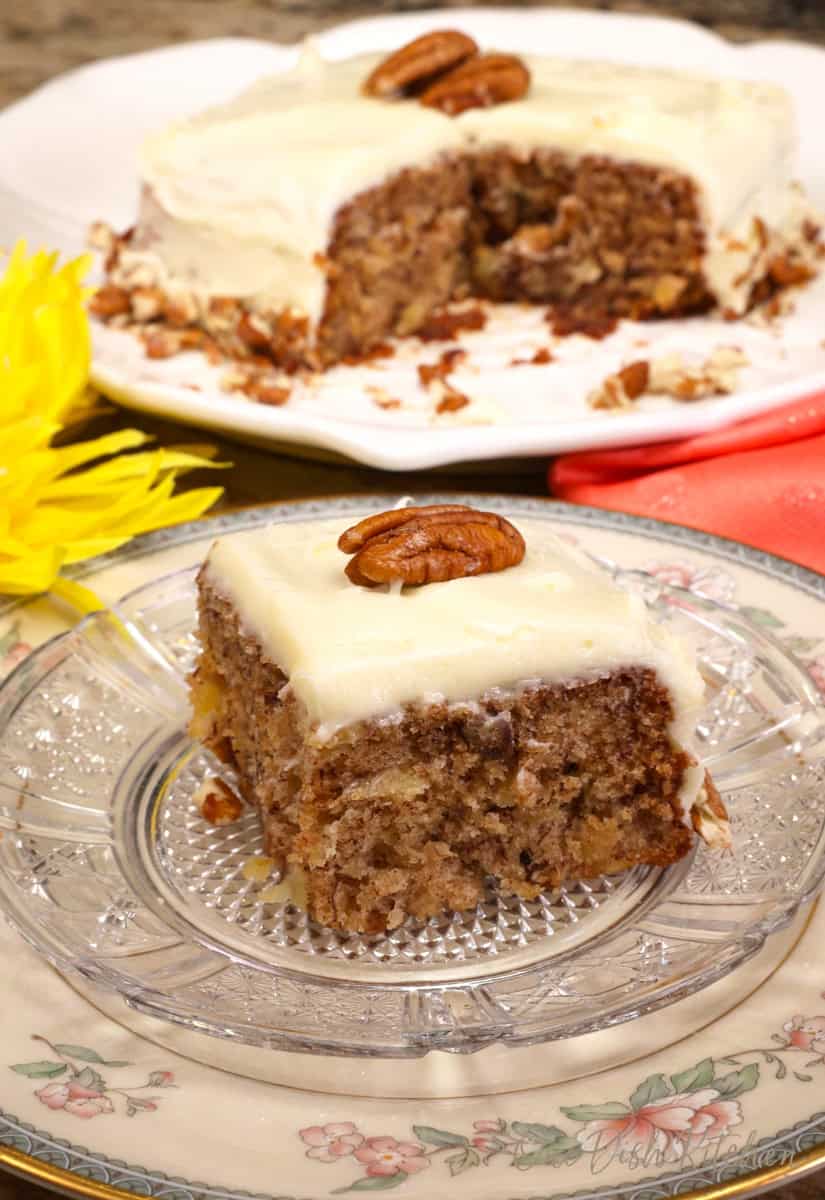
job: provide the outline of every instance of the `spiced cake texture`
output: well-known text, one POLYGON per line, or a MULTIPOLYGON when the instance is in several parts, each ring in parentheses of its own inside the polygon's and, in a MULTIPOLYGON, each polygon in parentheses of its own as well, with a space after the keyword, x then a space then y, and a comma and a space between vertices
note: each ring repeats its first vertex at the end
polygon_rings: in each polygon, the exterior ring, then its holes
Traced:
MULTIPOLYGON (((427 66, 442 59, 404 52, 388 72, 376 55, 324 63, 310 46, 295 69, 255 85, 235 101, 155 135, 143 146, 141 207, 136 227, 121 237, 101 228, 97 238, 107 254, 107 282, 92 307, 105 320, 142 331, 156 357, 193 346, 290 370, 330 366, 370 352, 390 337, 415 334, 448 302, 480 298, 550 305, 570 319, 675 317, 716 308, 735 318, 775 288, 804 281, 812 273, 820 224, 794 182, 796 138, 791 100, 777 87, 617 65, 502 55, 472 56, 463 39, 453 48, 471 59, 459 59, 451 104, 427 102, 427 66), (385 75, 380 89, 363 94, 377 70, 385 75), (408 80, 410 63, 423 75, 408 80)), ((450 50, 448 30, 423 50, 450 50)))
POLYGON ((594 877, 644 863, 666 866, 684 856, 707 821, 725 842, 724 808, 708 815, 702 776, 689 742, 702 685, 682 647, 649 620, 641 605, 553 537, 544 523, 522 523, 528 549, 521 564, 485 575, 477 544, 456 569, 480 571, 474 578, 453 578, 455 547, 470 544, 443 517, 424 551, 416 509, 408 527, 379 534, 379 547, 405 539, 420 558, 438 544, 438 583, 402 588, 356 586, 343 575, 344 560, 335 543, 345 523, 322 521, 240 535, 217 542, 199 577, 200 658, 191 681, 194 734, 235 769, 242 793, 262 814, 267 852, 284 868, 303 872, 311 916, 340 930, 375 931, 394 927, 405 919, 474 906, 492 876, 503 890, 529 898, 567 879, 594 877))

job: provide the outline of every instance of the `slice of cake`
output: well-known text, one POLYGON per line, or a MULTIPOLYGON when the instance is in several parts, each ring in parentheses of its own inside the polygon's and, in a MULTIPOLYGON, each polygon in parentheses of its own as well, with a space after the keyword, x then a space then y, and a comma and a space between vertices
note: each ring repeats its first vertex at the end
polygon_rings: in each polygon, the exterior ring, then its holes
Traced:
POLYGON ((595 877, 645 863, 666 866, 689 852, 696 828, 712 842, 727 844, 725 810, 694 756, 690 742, 704 688, 691 656, 647 612, 642 601, 537 521, 522 520, 518 531, 502 517, 459 506, 432 506, 379 513, 347 531, 342 520, 289 523, 223 538, 213 546, 199 576, 200 658, 192 678, 193 734, 235 767, 242 793, 261 810, 268 852, 284 867, 303 872, 310 915, 332 927, 362 931, 390 929, 410 914, 420 917, 475 905, 492 875, 503 890, 530 897, 567 879, 595 877))
POLYGON ((773 288, 803 281, 810 275, 819 226, 796 184, 796 133, 791 98, 775 86, 603 63, 483 53, 467 35, 445 29, 423 36, 386 59, 370 56, 326 63, 310 47, 293 69, 256 84, 238 99, 149 137, 142 150, 140 211, 135 228, 119 238, 101 228, 96 239, 107 251, 108 282, 92 303, 102 319, 142 328, 152 357, 199 345, 213 353, 277 364, 286 371, 323 367, 371 352, 389 338, 423 331, 446 302, 476 297, 552 305, 559 330, 604 317, 656 318, 719 309, 734 318, 773 288))

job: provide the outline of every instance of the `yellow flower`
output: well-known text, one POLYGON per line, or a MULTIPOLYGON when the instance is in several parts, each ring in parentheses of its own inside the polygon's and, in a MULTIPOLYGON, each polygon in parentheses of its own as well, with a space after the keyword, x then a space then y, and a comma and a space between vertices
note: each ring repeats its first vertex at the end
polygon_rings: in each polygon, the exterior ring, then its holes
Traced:
POLYGON ((86 255, 56 269, 57 255, 40 252, 28 256, 23 242, 13 249, 0 284, 0 593, 31 594, 52 590, 84 608, 93 604, 93 594, 59 575, 63 567, 118 547, 137 534, 200 516, 220 497, 221 488, 199 488, 175 495, 177 476, 193 468, 216 465, 203 456, 179 450, 142 449, 151 439, 134 428, 73 444, 54 446, 54 439, 66 425, 95 404, 88 388, 90 340, 82 281, 90 263, 86 255))

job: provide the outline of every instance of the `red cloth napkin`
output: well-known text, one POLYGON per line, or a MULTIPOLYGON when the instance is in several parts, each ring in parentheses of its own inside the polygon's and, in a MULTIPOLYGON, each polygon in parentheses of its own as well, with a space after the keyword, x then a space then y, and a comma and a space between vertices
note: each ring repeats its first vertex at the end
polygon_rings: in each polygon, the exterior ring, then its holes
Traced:
POLYGON ((564 455, 551 464, 549 476, 550 491, 560 499, 652 517, 698 528, 756 546, 825 573, 825 393, 746 420, 724 430, 675 441, 625 449, 564 455))

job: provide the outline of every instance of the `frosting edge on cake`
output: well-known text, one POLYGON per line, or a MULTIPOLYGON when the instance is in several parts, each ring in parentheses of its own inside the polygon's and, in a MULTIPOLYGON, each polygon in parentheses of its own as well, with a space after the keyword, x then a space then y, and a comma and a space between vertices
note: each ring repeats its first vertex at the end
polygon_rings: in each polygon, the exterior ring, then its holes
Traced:
MULTIPOLYGON (((674 715, 668 731, 674 743, 693 753, 693 734, 705 687, 689 652, 671 633, 652 619, 640 596, 625 591, 583 554, 566 545, 541 521, 518 521, 529 547, 524 562, 506 571, 400 591, 370 590, 350 584, 343 574, 344 558, 335 543, 346 522, 325 520, 279 525, 218 540, 210 552, 204 569, 210 584, 233 604, 243 627, 289 679, 289 686, 305 708, 316 739, 324 742, 342 728, 362 720, 391 719, 407 704, 418 702, 476 703, 487 693, 546 683, 588 680, 634 665, 652 668, 671 697, 674 715)), ((680 795, 686 821, 704 779, 699 765, 687 768, 680 795)))
POLYGON ((280 306, 300 312, 316 324, 323 311, 326 283, 322 262, 336 214, 345 203, 404 168, 433 164, 443 156, 503 145, 520 154, 541 148, 670 168, 692 179, 698 188, 706 225, 705 276, 720 306, 738 314, 746 307, 752 280, 784 235, 792 239, 809 213, 792 182, 796 132, 791 100, 779 87, 629 66, 528 57, 533 82, 528 98, 487 109, 473 109, 454 119, 410 101, 382 101, 360 95, 359 87, 379 55, 326 63, 309 47, 294 68, 253 85, 235 100, 149 137, 141 153, 144 196, 135 247, 126 254, 127 264, 145 263, 164 284, 178 284, 201 296, 226 295, 250 299, 262 307, 280 306), (757 219, 773 231, 773 246, 761 246, 757 219))

